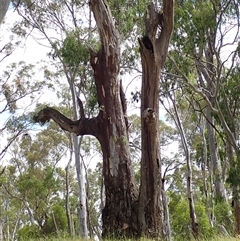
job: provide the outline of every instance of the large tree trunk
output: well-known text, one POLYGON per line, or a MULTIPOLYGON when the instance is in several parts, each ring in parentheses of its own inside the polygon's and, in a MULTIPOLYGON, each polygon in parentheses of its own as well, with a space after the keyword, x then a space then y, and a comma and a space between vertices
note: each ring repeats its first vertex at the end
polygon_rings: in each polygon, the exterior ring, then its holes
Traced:
POLYGON ((81 119, 73 121, 52 108, 47 107, 40 111, 34 118, 38 122, 44 123, 52 119, 64 130, 68 131, 77 135, 93 135, 99 140, 103 154, 103 175, 105 191, 105 205, 102 212, 103 230, 102 237, 113 236, 134 236, 138 233, 151 236, 161 236, 162 227, 161 212, 161 203, 160 199, 161 191, 161 166, 159 152, 159 136, 158 115, 159 87, 160 73, 166 58, 169 43, 173 27, 173 0, 164 0, 163 14, 156 12, 152 4, 150 8, 151 15, 150 19, 146 20, 147 28, 147 34, 153 43, 153 50, 147 48, 150 46, 144 44, 144 39, 139 41, 143 68, 142 115, 142 124, 143 132, 142 147, 143 151, 141 169, 141 192, 139 196, 139 202, 137 203, 138 194, 136 188, 130 157, 130 152, 128 140, 128 123, 126 115, 126 101, 123 93, 119 76, 120 52, 120 36, 112 18, 107 2, 104 0, 90 0, 90 6, 93 12, 98 28, 101 44, 101 49, 96 53, 91 51, 91 63, 94 73, 96 87, 99 107, 99 116, 89 119, 85 117, 82 102, 78 98, 78 104, 80 109, 81 119), (162 30, 159 38, 155 38, 158 26, 161 26, 162 30))
POLYGON ((101 145, 103 156, 103 174, 106 200, 105 201, 105 206, 102 212, 103 228, 103 237, 110 235, 119 236, 117 235, 131 236, 136 232, 137 226, 137 222, 136 215, 133 210, 134 204, 137 197, 135 182, 131 167, 130 152, 128 142, 126 114, 126 105, 125 98, 121 89, 121 85, 119 76, 120 52, 120 36, 115 26, 107 3, 103 0, 92 0, 90 3, 98 28, 101 42, 101 48, 98 53, 91 53, 91 64, 94 70, 95 81, 97 89, 98 99, 100 110, 99 116, 101 120, 99 124, 100 125, 98 139, 101 145))
POLYGON ((139 233, 151 237, 162 236, 161 191, 161 169, 159 135, 159 124, 158 120, 159 116, 159 87, 160 75, 167 55, 169 43, 173 27, 173 0, 165 0, 163 3, 163 13, 160 13, 156 8, 153 3, 149 6, 147 16, 145 20, 145 28, 146 34, 143 38, 139 40, 142 65, 142 81, 141 104, 142 144, 141 145, 142 150, 141 171, 141 180, 139 200, 138 213, 139 224, 138 229, 139 233), (162 28, 160 34, 157 33, 158 28, 162 28))

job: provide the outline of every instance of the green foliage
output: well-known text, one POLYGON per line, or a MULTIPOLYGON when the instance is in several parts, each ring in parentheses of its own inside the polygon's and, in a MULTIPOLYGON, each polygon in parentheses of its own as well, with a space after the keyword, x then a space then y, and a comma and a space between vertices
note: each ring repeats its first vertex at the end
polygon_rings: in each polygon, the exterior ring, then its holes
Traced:
POLYGON ((173 36, 174 43, 178 46, 179 50, 181 50, 185 52, 192 53, 196 45, 200 48, 204 47, 207 41, 206 34, 209 29, 215 31, 216 26, 216 22, 215 14, 217 14, 216 9, 213 8, 215 4, 211 1, 207 0, 208 1, 190 1, 179 0, 176 1, 175 16, 175 30, 173 36))
MULTIPOLYGON (((182 197, 182 196, 171 194, 171 200, 169 204, 169 209, 171 216, 171 225, 173 230, 172 230, 174 234, 174 240, 178 241, 191 240, 192 236, 191 229, 191 222, 189 212, 189 206, 187 200, 182 197)), ((197 219, 199 230, 199 234, 201 238, 205 238, 208 239, 214 236, 214 230, 210 225, 209 220, 206 214, 204 204, 200 202, 196 202, 195 206, 197 219)))
POLYGON ((45 82, 38 80, 38 82, 35 82, 33 76, 35 75, 34 68, 35 66, 31 64, 26 64, 23 60, 18 63, 13 63, 9 64, 1 74, 0 78, 0 82, 2 89, 0 96, 2 98, 4 98, 7 103, 7 105, 3 111, 8 111, 12 114, 16 113, 18 109, 17 101, 27 96, 33 100, 35 97, 44 86, 45 82))
MULTIPOLYGON (((99 212, 100 207, 101 208, 99 200, 100 200, 101 196, 102 183, 103 181, 101 173, 102 173, 102 163, 97 163, 96 167, 94 170, 90 169, 88 171, 88 186, 87 184, 88 192, 88 200, 89 218, 93 230, 99 230, 100 226, 99 219, 100 221, 101 215, 99 212)), ((98 233, 99 237, 101 236, 100 232, 99 234, 98 233)))
POLYGON ((68 67, 72 67, 77 66, 81 63, 86 64, 87 60, 88 60, 89 56, 88 50, 85 43, 81 40, 79 38, 79 33, 77 30, 76 32, 72 32, 68 33, 64 41, 63 42, 62 46, 58 51, 60 56, 63 60, 63 61, 68 67))
POLYGON ((234 224, 233 226, 234 220, 234 216, 232 211, 233 211, 228 203, 224 202, 219 202, 215 204, 214 209, 214 216, 215 214, 217 224, 223 225, 223 226, 227 228, 227 230, 230 234, 234 234, 234 224))
MULTIPOLYGON (((18 218, 18 213, 27 213, 23 203, 28 203, 36 222, 43 228, 40 232, 39 226, 28 226, 29 218, 26 214, 20 218, 25 227, 18 231, 20 240, 40 237, 40 234, 55 235, 66 231, 67 223, 64 207, 65 181, 65 171, 55 166, 64 154, 69 143, 56 126, 49 122, 47 127, 31 139, 25 137, 14 146, 13 157, 10 163, 1 179, 1 183, 4 187, 1 194, 1 204, 4 209, 5 203, 9 204, 12 214, 8 210, 2 214, 7 216, 12 223, 18 218)), ((85 3, 78 0, 69 2, 57 1, 53 2, 39 1, 32 4, 30 0, 20 1, 19 13, 25 6, 24 13, 25 24, 14 25, 14 32, 22 36, 26 36, 28 31, 24 27, 31 23, 46 37, 48 30, 57 30, 56 42, 49 41, 52 47, 51 55, 54 61, 44 68, 44 77, 49 83, 64 76, 72 84, 77 87, 77 91, 83 98, 84 107, 93 115, 97 112, 97 93, 92 70, 89 64, 89 47, 99 50, 98 39, 92 26, 84 27, 80 24, 84 17, 79 10, 85 3), (67 22, 59 22, 66 16, 67 22), (61 61, 61 65, 56 61, 56 57, 61 61), (52 70, 53 65, 57 70, 52 70)), ((228 1, 208 0, 177 0, 175 8, 175 29, 172 40, 173 45, 170 54, 172 58, 176 59, 179 68, 193 86, 199 87, 197 81, 197 73, 194 52, 205 48, 209 37, 209 33, 217 33, 218 19, 224 26, 227 22, 225 16, 231 16, 232 10, 226 6, 226 12, 222 12, 220 2, 224 6, 228 1)), ((200 167, 203 162, 203 143, 198 131, 200 118, 195 108, 204 112, 206 103, 195 93, 185 85, 181 85, 182 80, 172 63, 168 62, 165 66, 165 70, 173 75, 167 75, 167 81, 163 84, 164 96, 175 88, 182 89, 176 93, 177 106, 180 110, 180 117, 186 132, 193 159, 193 189, 196 200, 196 209, 201 237, 207 239, 213 235, 214 230, 210 227, 204 204, 197 200, 204 200, 200 167)), ((108 0, 117 27, 121 33, 123 46, 121 56, 121 75, 132 72, 139 65, 138 37, 144 34, 143 24, 147 6, 150 1, 108 0)), ((191 240, 189 211, 186 194, 186 166, 182 164, 184 157, 181 146, 173 158, 162 158, 164 165, 173 165, 173 174, 166 177, 166 182, 171 183, 169 188, 171 200, 169 207, 175 240, 191 240)), ((6 101, 9 113, 14 114, 18 111, 17 99, 29 93, 32 100, 44 82, 32 82, 33 66, 22 62, 18 64, 13 64, 3 71, 2 96, 6 101), (6 82, 12 72, 16 71, 17 67, 21 68, 17 72, 17 77, 10 83, 6 82)), ((221 78, 221 86, 219 102, 231 131, 236 130, 238 137, 239 109, 239 68, 233 68, 224 79, 224 73, 218 73, 221 78), (226 110, 229 105, 234 116, 228 115, 226 110)), ((89 216, 92 227, 99 231, 100 207, 99 200, 101 196, 102 180, 102 164, 98 164, 95 170, 89 170, 88 180, 89 216)), ((140 118, 136 116, 128 118, 132 124, 129 133, 131 144, 131 151, 137 182, 141 177, 139 172, 141 133, 140 118)), ((218 202, 213 209, 218 223, 233 229, 232 217, 229 213, 229 205, 218 202)), ((177 142, 179 137, 175 129, 164 123, 160 123, 162 146, 173 142, 177 142)), ((29 120, 29 115, 10 116, 7 125, 8 131, 12 132, 24 129, 29 120)), ((68 86, 61 85, 61 89, 66 90, 57 96, 61 98, 62 112, 72 117, 71 104, 71 96, 68 86)), ((77 196, 75 177, 71 173, 71 195, 70 199, 71 213, 76 214, 77 196)), ((228 181, 233 185, 239 183, 238 159, 231 163, 228 181)), ((86 154, 92 156, 92 143, 97 150, 100 144, 95 142, 90 138, 86 138, 82 147, 86 154)), ((140 92, 132 93, 132 97, 137 103, 140 99, 140 92)), ((10 42, 3 50, 9 53, 14 49, 10 42)), ((207 185, 212 185, 207 168, 206 166, 207 185)), ((218 140, 218 144, 225 152, 225 144, 218 140)), ((224 152, 221 156, 224 163, 226 155, 224 152)), ((122 143, 126 143, 126 139, 122 139, 122 143)), ((218 66, 219 69, 228 70, 218 66)))
MULTIPOLYGON (((15 142, 12 149, 12 157, 8 162, 12 164, 7 167, 1 178, 2 190, 0 194, 0 202, 2 213, 2 218, 9 220, 4 227, 4 231, 8 228, 10 232, 16 228, 21 228, 24 224, 24 229, 21 229, 18 235, 23 240, 28 240, 31 238, 53 235, 62 235, 67 232, 67 220, 65 208, 65 198, 63 195, 66 191, 66 181, 65 172, 61 167, 56 167, 56 163, 60 160, 63 155, 66 142, 66 136, 57 130, 50 123, 49 129, 44 129, 35 136, 29 137, 24 137, 15 142), (37 224, 37 228, 29 225, 29 219, 37 224), (4 203, 8 203, 6 209, 4 203), (21 223, 15 221, 21 219, 21 223), (41 230, 40 233, 36 231, 41 230)), ((73 219, 75 219, 77 203, 76 199, 77 195, 76 181, 74 177, 73 171, 70 167, 68 188, 70 189, 69 204, 73 219)))
POLYGON ((45 224, 43 228, 43 233, 48 236, 51 235, 59 235, 65 232, 66 234, 67 230, 67 219, 64 207, 61 205, 57 204, 53 206, 51 212, 50 211, 50 216, 45 224))
POLYGON ((40 226, 34 225, 25 225, 24 227, 19 230, 18 231, 18 239, 21 241, 32 239, 36 239, 41 237, 42 235, 42 233, 39 227, 40 226))
POLYGON ((131 1, 127 0, 110 0, 108 2, 110 6, 113 15, 116 20, 120 33, 126 38, 130 35, 132 31, 134 26, 137 26, 141 28, 143 25, 143 18, 146 11, 146 6, 152 1, 146 0, 141 0, 143 1, 135 0, 131 1))

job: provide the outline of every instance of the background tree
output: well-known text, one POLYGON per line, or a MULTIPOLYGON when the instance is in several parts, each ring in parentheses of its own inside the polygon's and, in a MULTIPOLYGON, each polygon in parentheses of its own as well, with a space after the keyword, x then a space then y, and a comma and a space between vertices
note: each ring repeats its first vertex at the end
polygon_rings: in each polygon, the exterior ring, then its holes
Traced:
MULTIPOLYGON (((175 43, 170 59, 174 67, 173 71, 179 75, 178 81, 184 86, 188 86, 199 104, 197 110, 202 112, 206 119, 206 125, 207 129, 209 154, 211 158, 210 166, 209 166, 214 184, 214 195, 216 203, 219 201, 226 202, 226 189, 223 182, 225 182, 222 167, 226 170, 226 159, 221 159, 222 154, 219 150, 221 147, 217 137, 217 132, 221 138, 233 148, 237 160, 239 151, 235 126, 232 121, 230 124, 228 117, 235 113, 226 98, 228 92, 224 86, 231 78, 233 71, 237 65, 237 55, 238 49, 237 44, 238 28, 233 27, 238 25, 239 13, 236 1, 219 1, 215 2, 209 1, 197 1, 194 5, 189 1, 177 1, 176 16, 178 19, 182 19, 185 24, 176 25, 179 31, 174 32, 173 38, 175 43), (231 49, 227 55, 223 55, 227 48, 231 49), (230 41, 227 36, 230 32, 233 37, 230 41), (185 21, 187 17, 191 21, 185 21), (183 37, 187 33, 188 38, 183 37), (226 116, 226 110, 229 110, 226 116)), ((235 202, 234 202, 236 225, 236 230, 239 234, 239 197, 236 191, 238 188, 235 181, 231 180, 232 175, 238 168, 238 161, 234 162, 236 164, 232 165, 229 174, 229 180, 232 186, 232 190, 235 202)), ((234 160, 234 156, 231 156, 230 160, 234 160)), ((227 153, 233 153, 231 150, 227 153)))
MULTIPOLYGON (((43 130, 37 134, 36 139, 31 138, 29 135, 15 141, 12 150, 12 158, 8 161, 9 163, 2 177, 1 183, 2 185, 1 196, 3 203, 1 206, 3 221, 4 219, 3 228, 8 237, 24 239, 29 238, 36 238, 44 235, 49 236, 54 235, 59 236, 67 233, 68 229, 67 220, 67 213, 65 209, 66 203, 65 196, 67 189, 66 187, 67 181, 65 177, 65 172, 62 168, 57 166, 59 161, 65 156, 67 149, 67 139, 65 135, 58 133, 55 125, 50 125, 48 129, 43 130), (3 205, 8 202, 7 206, 3 205)), ((74 173, 71 167, 68 176, 68 184, 69 206, 71 214, 71 221, 75 223, 73 229, 78 231, 76 219, 78 211, 77 206, 77 197, 78 193, 74 173)))

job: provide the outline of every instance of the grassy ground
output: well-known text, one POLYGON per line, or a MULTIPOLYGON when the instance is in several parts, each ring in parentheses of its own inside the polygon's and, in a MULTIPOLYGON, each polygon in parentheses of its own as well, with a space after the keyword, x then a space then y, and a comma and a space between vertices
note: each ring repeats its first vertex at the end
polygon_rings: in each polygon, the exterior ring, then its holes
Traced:
MULTIPOLYGON (((27 241, 92 241, 94 240, 86 239, 88 240, 78 239, 71 239, 55 238, 51 238, 47 239, 29 240, 27 241)), ((208 241, 240 241, 240 236, 239 238, 225 237, 217 237, 208 241)), ((149 239, 143 239, 145 238, 138 240, 140 241, 152 241, 149 239)), ((123 241, 133 241, 131 240, 126 240, 126 239, 123 241)), ((107 240, 110 241, 115 241, 113 240, 107 240)))
POLYGON ((211 240, 214 241, 237 241, 238 240, 239 241, 240 239, 240 238, 234 238, 222 237, 218 237, 214 239, 211 240))

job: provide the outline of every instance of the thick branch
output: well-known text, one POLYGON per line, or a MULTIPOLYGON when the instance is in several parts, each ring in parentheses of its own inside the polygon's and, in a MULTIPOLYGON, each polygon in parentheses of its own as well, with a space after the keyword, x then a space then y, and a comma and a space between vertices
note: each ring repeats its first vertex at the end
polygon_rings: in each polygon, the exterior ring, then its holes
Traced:
POLYGON ((163 16, 164 20, 162 32, 163 33, 166 35, 168 35, 169 40, 170 38, 173 30, 174 22, 174 0, 164 0, 163 3, 163 16))
POLYGON ((162 64, 165 62, 168 51, 169 44, 171 37, 173 29, 174 23, 174 0, 164 0, 163 3, 163 20, 161 33, 159 37, 156 41, 156 48, 157 52, 161 53, 162 63, 162 64))
POLYGON ((74 121, 68 118, 58 111, 50 107, 46 107, 43 109, 37 114, 33 117, 33 120, 42 124, 46 124, 45 123, 50 121, 50 119, 51 119, 60 126, 60 128, 71 133, 75 133, 77 135, 92 135, 99 139, 99 128, 98 123, 99 125, 100 121, 99 117, 92 118, 90 119, 86 118, 82 118, 78 120, 74 121))
POLYGON ((100 38, 104 48, 107 55, 108 57, 111 53, 113 48, 120 45, 118 43, 119 41, 119 35, 117 30, 114 24, 112 15, 107 2, 105 1, 107 0, 90 0, 90 5, 94 15, 99 32, 100 38))
POLYGON ((153 2, 148 6, 148 8, 147 13, 145 17, 145 21, 146 35, 152 40, 154 39, 157 31, 158 26, 161 25, 160 21, 160 14, 157 10, 153 2))

